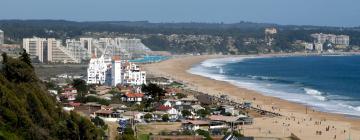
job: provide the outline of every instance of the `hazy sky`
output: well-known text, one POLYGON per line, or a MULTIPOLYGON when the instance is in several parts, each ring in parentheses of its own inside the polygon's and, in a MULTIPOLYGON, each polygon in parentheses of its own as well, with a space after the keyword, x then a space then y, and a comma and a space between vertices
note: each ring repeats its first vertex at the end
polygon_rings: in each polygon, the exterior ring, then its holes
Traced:
POLYGON ((119 21, 134 21, 147 20, 151 22, 219 22, 232 23, 242 21, 262 22, 283 24, 306 25, 348 26, 360 26, 360 0, 0 0, 0 19, 60 19, 80 21, 102 21, 106 20, 119 21))

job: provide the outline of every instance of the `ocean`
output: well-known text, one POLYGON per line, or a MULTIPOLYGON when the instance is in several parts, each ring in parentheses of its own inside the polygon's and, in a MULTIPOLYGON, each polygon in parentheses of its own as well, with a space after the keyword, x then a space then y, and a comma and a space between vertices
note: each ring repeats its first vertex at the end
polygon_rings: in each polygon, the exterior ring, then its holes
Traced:
POLYGON ((210 59, 192 67, 188 72, 217 80, 226 81, 237 86, 257 91, 265 95, 277 97, 286 100, 303 104, 320 111, 343 114, 355 117, 360 117, 360 56, 285 56, 283 57, 239 57, 215 59, 210 59))

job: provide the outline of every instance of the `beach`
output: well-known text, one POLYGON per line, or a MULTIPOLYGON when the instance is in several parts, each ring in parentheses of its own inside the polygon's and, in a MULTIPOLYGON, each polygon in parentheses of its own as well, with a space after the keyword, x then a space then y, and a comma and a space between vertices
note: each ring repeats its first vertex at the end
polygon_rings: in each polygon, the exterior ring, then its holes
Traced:
POLYGON ((264 137, 273 137, 280 138, 289 137, 292 133, 301 139, 311 139, 321 140, 338 139, 347 139, 351 136, 351 139, 360 140, 360 119, 352 118, 342 115, 316 111, 301 104, 291 102, 277 98, 263 95, 257 92, 233 85, 227 82, 219 81, 204 77, 188 73, 187 71, 194 65, 198 64, 208 59, 226 57, 228 56, 219 56, 211 55, 209 56, 180 56, 158 63, 144 65, 145 70, 152 75, 164 77, 186 84, 188 88, 214 96, 218 96, 223 94, 228 95, 231 100, 241 103, 245 101, 251 101, 254 107, 255 107, 281 114, 283 116, 270 118, 268 117, 254 118, 254 125, 246 125, 242 127, 242 133, 247 136, 264 137))

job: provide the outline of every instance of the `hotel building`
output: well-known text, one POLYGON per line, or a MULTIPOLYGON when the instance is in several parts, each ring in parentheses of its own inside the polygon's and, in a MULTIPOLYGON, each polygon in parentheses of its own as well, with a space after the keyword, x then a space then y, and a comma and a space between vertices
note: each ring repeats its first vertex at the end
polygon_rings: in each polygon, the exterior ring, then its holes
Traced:
POLYGON ((323 44, 327 41, 328 41, 334 44, 339 45, 349 46, 350 41, 350 37, 346 35, 339 35, 329 34, 318 33, 314 34, 311 34, 311 36, 315 39, 314 42, 314 43, 318 43, 323 44))

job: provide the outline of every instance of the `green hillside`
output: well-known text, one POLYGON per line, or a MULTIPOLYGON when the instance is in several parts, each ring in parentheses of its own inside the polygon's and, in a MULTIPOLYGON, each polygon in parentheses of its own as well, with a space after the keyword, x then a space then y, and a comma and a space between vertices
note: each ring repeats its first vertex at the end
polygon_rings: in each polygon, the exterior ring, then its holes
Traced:
POLYGON ((89 139, 102 139, 104 134, 102 130, 95 127, 89 119, 80 116, 73 112, 69 113, 64 112, 61 106, 56 102, 55 98, 51 96, 40 82, 36 76, 27 54, 23 53, 18 59, 10 58, 5 55, 7 54, 2 54, 3 60, 3 64, 1 65, 0 82, 0 139, 10 140, 25 139, 43 140, 72 139, 84 140, 89 139))

